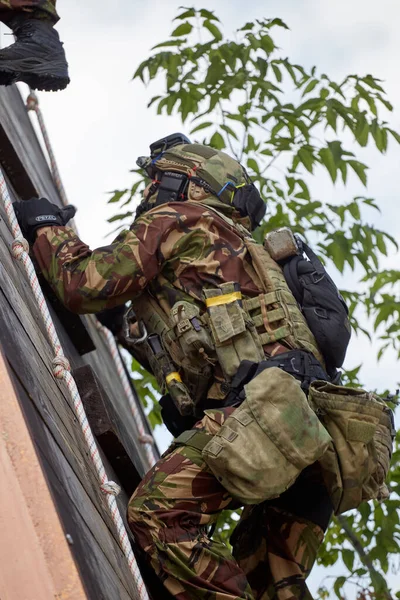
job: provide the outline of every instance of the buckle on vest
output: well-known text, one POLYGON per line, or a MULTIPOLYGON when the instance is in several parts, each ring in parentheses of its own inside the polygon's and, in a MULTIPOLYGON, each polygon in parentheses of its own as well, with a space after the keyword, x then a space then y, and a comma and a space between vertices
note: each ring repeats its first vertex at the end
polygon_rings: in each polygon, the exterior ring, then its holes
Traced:
POLYGON ((192 326, 190 320, 187 318, 180 321, 177 324, 177 329, 179 334, 181 334, 192 329, 192 326))

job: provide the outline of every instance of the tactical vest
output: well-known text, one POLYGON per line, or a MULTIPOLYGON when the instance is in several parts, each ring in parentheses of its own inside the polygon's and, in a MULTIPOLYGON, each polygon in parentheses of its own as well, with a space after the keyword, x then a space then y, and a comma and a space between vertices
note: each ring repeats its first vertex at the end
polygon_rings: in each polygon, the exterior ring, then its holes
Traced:
POLYGON ((204 290, 204 306, 198 305, 192 300, 176 302, 167 315, 148 290, 133 302, 133 308, 139 321, 144 324, 148 334, 144 349, 162 392, 168 391, 182 414, 195 414, 195 407, 207 398, 207 392, 213 380, 214 366, 219 363, 227 384, 232 380, 242 360, 257 362, 265 358, 263 346, 279 341, 292 349, 301 349, 309 351, 324 365, 323 358, 316 342, 287 284, 281 268, 262 245, 256 243, 246 230, 212 207, 202 204, 204 208, 212 211, 234 229, 244 242, 261 285, 262 293, 252 298, 243 298, 236 282, 227 282, 213 288, 204 290))

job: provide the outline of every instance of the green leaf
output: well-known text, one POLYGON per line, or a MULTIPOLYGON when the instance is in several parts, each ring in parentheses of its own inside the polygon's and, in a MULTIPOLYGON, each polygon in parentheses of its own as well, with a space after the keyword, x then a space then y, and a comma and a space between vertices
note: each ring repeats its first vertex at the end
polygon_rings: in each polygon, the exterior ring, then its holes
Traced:
POLYGON ((376 237, 376 243, 379 250, 382 254, 386 256, 387 254, 387 250, 386 245, 383 234, 379 232, 377 232, 376 237))
MULTIPOLYGON (((173 19, 176 20, 183 20, 189 18, 195 17, 196 13, 195 9, 193 8, 189 8, 173 19)), ((179 7, 182 8, 184 7, 179 7)))
POLYGON ((200 16, 210 21, 214 20, 218 22, 220 22, 220 19, 211 11, 204 9, 200 9, 200 16))
POLYGON ((192 134, 196 132, 211 126, 214 124, 211 122, 204 122, 193 128, 190 132, 192 134))
POLYGON ((254 29, 255 25, 255 23, 251 22, 247 22, 245 25, 238 29, 238 31, 250 31, 254 29))
POLYGON ((337 176, 337 167, 335 163, 334 156, 329 148, 323 148, 319 151, 319 155, 323 165, 325 166, 329 173, 333 182, 335 183, 337 176))
POLYGON ((341 576, 336 579, 336 580, 333 587, 334 587, 334 591, 339 600, 342 600, 343 597, 341 593, 341 590, 344 585, 346 581, 346 577, 342 576, 341 576))
POLYGON ((222 136, 219 132, 215 132, 211 138, 210 141, 210 146, 218 150, 221 150, 225 148, 225 142, 222 136))
POLYGON ((188 34, 192 31, 193 27, 189 22, 185 22, 178 26, 171 34, 172 36, 176 37, 183 36, 188 34))
POLYGON ((276 64, 272 63, 271 62, 271 66, 273 71, 276 78, 279 83, 282 82, 282 74, 279 68, 276 64))
POLYGON ((337 121, 337 114, 329 105, 326 112, 327 125, 328 124, 336 133, 337 121))
POLYGON ((115 190, 111 192, 107 192, 110 194, 113 194, 111 198, 108 201, 109 204, 119 202, 124 195, 128 192, 128 189, 124 189, 126 190, 115 190))
POLYGON ((269 28, 275 27, 275 26, 283 28, 287 30, 289 30, 290 29, 286 23, 280 18, 274 18, 270 20, 267 26, 269 28))
POLYGON ((360 210, 358 204, 355 202, 353 202, 349 204, 348 208, 350 213, 356 221, 360 221, 361 217, 360 210))
POLYGON ((400 144, 400 134, 397 132, 389 128, 386 128, 386 132, 387 131, 393 136, 396 141, 400 144))
POLYGON ((225 124, 221 124, 220 127, 223 130, 229 135, 231 136, 236 140, 238 140, 238 137, 234 130, 227 125, 225 124))
POLYGON ((345 565, 348 569, 351 573, 352 572, 354 563, 355 556, 355 552, 353 550, 347 549, 343 549, 342 552, 342 558, 345 565))
POLYGON ((265 36, 261 36, 260 41, 262 49, 267 53, 265 54, 269 54, 273 52, 275 48, 275 45, 272 39, 269 35, 263 35, 265 36))
POLYGON ((133 216, 133 212, 132 211, 128 211, 124 213, 117 214, 108 219, 107 220, 108 223, 110 223, 127 218, 133 216))
POLYGON ((253 170, 254 172, 258 174, 260 171, 259 166, 256 160, 252 158, 249 158, 247 161, 247 165, 249 169, 253 170))
POLYGON ((367 176, 365 172, 366 171, 368 167, 362 163, 354 160, 348 160, 346 164, 350 165, 361 181, 364 185, 365 187, 367 184, 367 176))
POLYGON ((318 84, 319 83, 318 80, 314 79, 315 80, 311 80, 305 88, 302 94, 302 96, 303 96, 311 92, 318 84))
POLYGON ((356 139, 361 146, 363 147, 367 145, 369 133, 369 125, 367 121, 364 116, 363 117, 359 119, 356 129, 355 134, 356 139))
POLYGON ((170 40, 158 44, 152 47, 151 50, 154 50, 160 48, 166 47, 170 47, 179 46, 184 43, 185 40, 170 40))
POLYGON ((313 155, 308 149, 303 147, 298 151, 297 155, 300 161, 311 174, 313 171, 313 165, 314 159, 313 155))
POLYGON ((210 32, 217 41, 221 41, 223 36, 219 28, 213 23, 209 20, 205 20, 203 24, 206 29, 210 32))

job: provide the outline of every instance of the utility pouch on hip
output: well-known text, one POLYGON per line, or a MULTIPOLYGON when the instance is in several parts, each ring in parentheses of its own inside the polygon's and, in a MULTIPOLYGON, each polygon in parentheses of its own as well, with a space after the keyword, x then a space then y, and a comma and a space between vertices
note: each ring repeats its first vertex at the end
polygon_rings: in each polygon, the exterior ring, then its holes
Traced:
POLYGON ((309 394, 309 402, 334 441, 319 461, 322 468, 324 479, 334 507, 335 513, 339 514, 358 507, 362 501, 374 499, 382 500, 388 497, 388 490, 385 484, 386 475, 389 469, 394 431, 392 412, 378 396, 360 389, 347 388, 320 381, 311 383, 309 394))
POLYGON ((225 283, 215 288, 204 290, 205 300, 210 321, 210 327, 217 356, 225 377, 229 380, 234 376, 243 360, 258 362, 264 358, 264 353, 254 324, 242 306, 240 287, 237 283, 225 283))
POLYGON ((290 375, 279 368, 273 367, 262 371, 244 387, 246 398, 226 421, 219 431, 203 449, 203 458, 213 473, 230 494, 245 504, 257 504, 271 498, 277 497, 293 483, 303 469, 321 457, 331 443, 331 437, 311 409, 299 383, 290 375))

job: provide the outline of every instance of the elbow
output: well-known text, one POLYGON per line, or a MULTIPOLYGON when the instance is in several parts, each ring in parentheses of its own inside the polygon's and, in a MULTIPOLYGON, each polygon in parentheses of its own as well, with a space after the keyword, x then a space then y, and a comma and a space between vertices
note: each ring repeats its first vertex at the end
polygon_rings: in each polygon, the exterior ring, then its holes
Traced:
POLYGON ((88 310, 85 300, 85 296, 77 290, 64 290, 64 293, 62 299, 64 306, 71 312, 77 314, 84 314, 90 312, 96 312, 88 310))
POLYGON ((63 302, 66 308, 71 312, 77 314, 84 314, 85 310, 83 309, 81 296, 77 293, 75 293, 64 297, 63 302))

